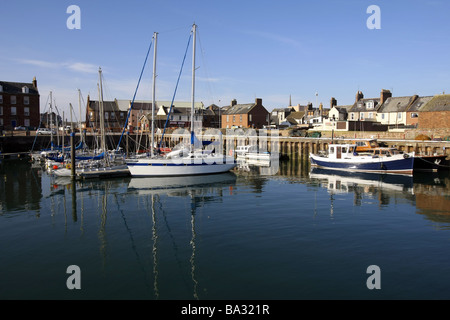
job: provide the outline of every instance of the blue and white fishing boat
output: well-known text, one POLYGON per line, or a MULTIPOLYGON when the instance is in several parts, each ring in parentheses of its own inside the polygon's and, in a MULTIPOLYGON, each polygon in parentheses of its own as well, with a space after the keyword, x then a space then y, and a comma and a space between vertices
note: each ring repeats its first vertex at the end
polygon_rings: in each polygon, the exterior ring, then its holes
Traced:
POLYGON ((406 174, 410 175, 413 173, 414 161, 414 152, 410 153, 403 153, 394 148, 379 148, 378 152, 367 154, 361 154, 356 152, 356 144, 329 144, 327 152, 318 154, 310 154, 310 161, 312 166, 335 170, 340 170, 362 172, 370 172, 396 174, 406 174))

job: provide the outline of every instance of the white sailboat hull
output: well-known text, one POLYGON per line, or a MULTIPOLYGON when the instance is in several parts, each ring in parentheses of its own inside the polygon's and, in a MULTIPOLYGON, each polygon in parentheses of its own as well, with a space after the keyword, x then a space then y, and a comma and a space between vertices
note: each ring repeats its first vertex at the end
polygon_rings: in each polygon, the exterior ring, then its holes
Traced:
POLYGON ((197 158, 164 159, 152 158, 131 160, 127 160, 127 165, 131 176, 139 177, 150 176, 179 176, 196 175, 220 173, 226 172, 232 170, 236 165, 234 158, 228 157, 212 157, 203 159, 197 158))

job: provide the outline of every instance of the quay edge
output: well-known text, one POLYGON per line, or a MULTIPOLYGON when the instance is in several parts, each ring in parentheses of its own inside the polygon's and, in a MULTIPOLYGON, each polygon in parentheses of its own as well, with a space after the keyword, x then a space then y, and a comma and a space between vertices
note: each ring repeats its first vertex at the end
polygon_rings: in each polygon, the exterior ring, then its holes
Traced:
MULTIPOLYGON (((298 158, 308 154, 326 150, 328 145, 333 142, 346 143, 357 140, 362 140, 364 139, 341 138, 321 137, 323 138, 291 137, 277 136, 274 142, 269 134, 265 139, 267 142, 267 150, 271 151, 272 147, 276 145, 281 157, 298 158)), ((395 139, 377 139, 377 141, 382 142, 391 147, 395 147, 401 151, 408 152, 413 152, 429 155, 437 154, 450 156, 450 141, 417 140, 395 139)), ((48 148, 50 144, 50 136, 0 136, 0 150, 1 154, 25 153, 31 151, 34 145, 34 151, 38 151, 44 148, 48 148)), ((248 143, 249 139, 256 137, 244 137, 236 136, 228 137, 224 134, 223 138, 224 146, 229 148, 230 145, 235 147, 239 144, 248 143), (232 142, 226 140, 232 138, 232 142)), ((164 140, 167 144, 172 145, 176 144, 184 138, 166 133, 164 140)), ((120 134, 109 134, 108 137, 109 148, 114 149, 119 142, 120 134)), ((135 143, 136 139, 122 139, 121 147, 125 150, 128 145, 128 150, 135 150, 135 143)), ((87 134, 86 141, 87 145, 92 145, 95 137, 87 134)), ((70 145, 70 140, 68 135, 64 141, 64 145, 70 145)), ((142 144, 147 145, 144 134, 144 140, 142 144)), ((156 137, 160 140, 160 134, 156 137)))

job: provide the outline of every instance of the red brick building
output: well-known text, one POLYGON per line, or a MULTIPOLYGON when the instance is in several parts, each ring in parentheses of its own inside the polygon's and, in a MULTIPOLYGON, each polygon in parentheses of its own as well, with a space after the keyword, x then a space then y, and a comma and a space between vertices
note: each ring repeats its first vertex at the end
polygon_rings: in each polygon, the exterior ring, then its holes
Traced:
POLYGON ((450 95, 446 94, 442 94, 440 95, 436 95, 421 108, 418 119, 418 129, 448 129, 450 122, 450 95))
POLYGON ((10 82, 0 81, 0 128, 7 130, 11 130, 15 127, 22 126, 32 129, 37 128, 40 122, 40 96, 38 91, 36 78, 30 83, 10 82))
POLYGON ((235 127, 246 128, 255 128, 259 129, 270 124, 270 114, 265 108, 262 104, 262 99, 256 98, 255 103, 245 104, 237 104, 236 100, 232 101, 230 106, 222 113, 221 118, 221 128, 231 128, 235 127))

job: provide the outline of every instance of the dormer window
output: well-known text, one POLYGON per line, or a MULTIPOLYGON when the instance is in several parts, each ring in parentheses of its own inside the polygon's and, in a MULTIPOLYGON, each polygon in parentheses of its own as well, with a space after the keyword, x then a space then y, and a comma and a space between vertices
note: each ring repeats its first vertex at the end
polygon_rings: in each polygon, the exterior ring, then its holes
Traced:
POLYGON ((3 92, 3 87, 4 86, 0 85, 0 92, 3 92))
POLYGON ((369 101, 368 100, 366 105, 368 109, 373 109, 374 107, 374 101, 372 100, 369 101))
POLYGON ((358 108, 362 108, 363 104, 364 103, 360 102, 357 104, 358 108))
POLYGON ((27 86, 23 86, 25 87, 22 87, 22 93, 24 93, 28 94, 29 92, 29 88, 27 86))

